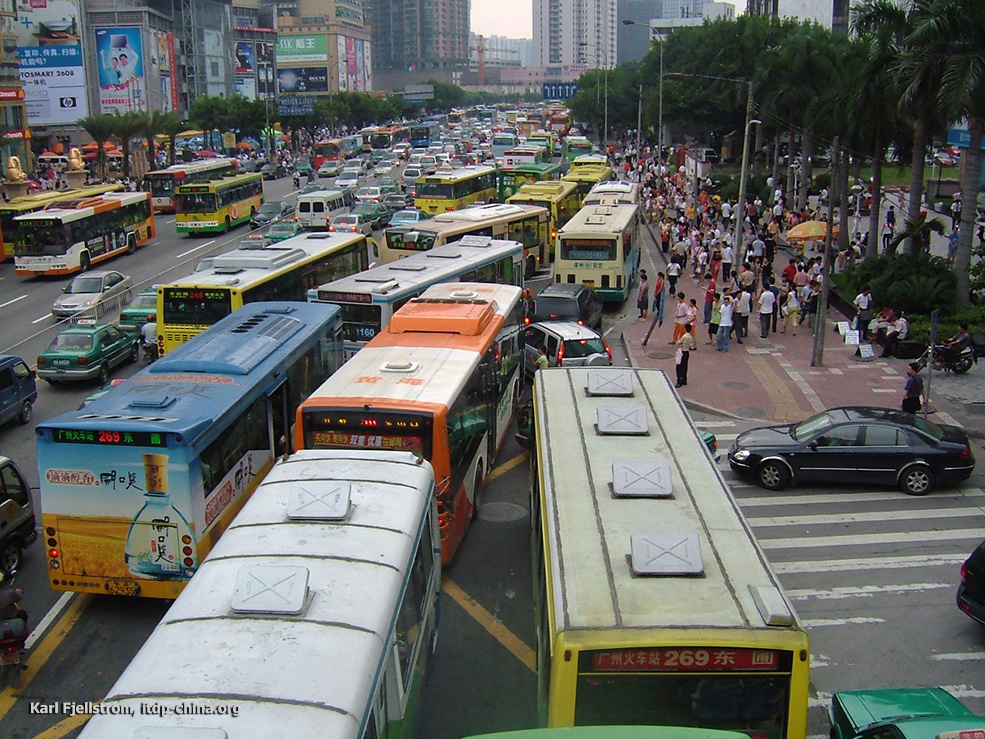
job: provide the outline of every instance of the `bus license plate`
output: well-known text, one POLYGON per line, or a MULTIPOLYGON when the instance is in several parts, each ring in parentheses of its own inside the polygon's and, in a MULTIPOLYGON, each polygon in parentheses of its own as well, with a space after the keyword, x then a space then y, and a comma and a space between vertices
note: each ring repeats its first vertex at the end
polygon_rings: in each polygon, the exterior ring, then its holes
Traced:
POLYGON ((119 595, 136 596, 139 591, 139 587, 135 580, 112 580, 108 582, 108 591, 110 594, 119 595))

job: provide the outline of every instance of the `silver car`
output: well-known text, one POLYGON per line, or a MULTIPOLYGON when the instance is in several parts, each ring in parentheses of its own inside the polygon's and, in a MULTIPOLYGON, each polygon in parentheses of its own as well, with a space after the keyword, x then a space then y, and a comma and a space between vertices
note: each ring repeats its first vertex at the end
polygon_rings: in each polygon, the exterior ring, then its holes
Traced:
POLYGON ((540 345, 546 346, 549 367, 565 366, 612 366, 611 350, 600 333, 584 325, 570 321, 551 321, 527 325, 525 332, 525 369, 527 376, 532 375, 535 369, 540 345))
POLYGON ((89 271, 75 277, 63 290, 63 295, 54 301, 51 312, 56 319, 72 317, 84 311, 92 311, 87 317, 98 318, 108 311, 115 310, 131 302, 132 279, 116 271, 89 271))

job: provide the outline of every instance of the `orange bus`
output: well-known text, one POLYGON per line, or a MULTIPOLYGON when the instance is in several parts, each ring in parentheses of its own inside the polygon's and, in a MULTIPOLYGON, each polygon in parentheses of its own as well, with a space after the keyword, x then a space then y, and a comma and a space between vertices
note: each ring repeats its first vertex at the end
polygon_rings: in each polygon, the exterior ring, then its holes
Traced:
POLYGON ((478 510, 482 486, 508 430, 520 396, 523 356, 522 335, 525 308, 519 286, 471 283, 443 283, 430 288, 395 312, 386 326, 298 408, 295 428, 296 448, 409 450, 429 461, 434 468, 443 564, 450 563, 478 510))

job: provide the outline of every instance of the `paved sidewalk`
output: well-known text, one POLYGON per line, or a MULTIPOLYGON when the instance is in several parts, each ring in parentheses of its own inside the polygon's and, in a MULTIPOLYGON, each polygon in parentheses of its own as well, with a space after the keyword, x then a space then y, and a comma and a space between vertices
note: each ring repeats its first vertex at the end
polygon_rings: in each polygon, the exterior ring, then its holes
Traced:
MULTIPOLYGON (((841 335, 834 330, 836 320, 848 320, 830 309, 822 366, 812 367, 813 338, 807 323, 801 325, 797 335, 773 333, 765 340, 759 337, 759 317, 754 314, 750 320, 751 333, 740 346, 733 337, 729 353, 718 352, 714 345, 707 345, 707 325, 697 326, 697 349, 690 357, 688 385, 677 390, 689 405, 734 416, 780 422, 800 420, 826 408, 844 405, 867 405, 900 408, 908 360, 882 359, 863 361, 854 358, 856 347, 844 345, 841 335)), ((934 372, 931 384, 931 420, 963 427, 970 435, 985 438, 985 363, 979 362, 964 376, 934 372)), ((632 316, 610 333, 621 335, 631 362, 637 366, 658 368, 675 378, 675 347, 669 344, 673 331, 673 315, 677 300, 669 298, 663 326, 655 328, 646 347, 641 344, 651 323, 652 315, 643 322, 632 316)), ((689 275, 682 275, 677 288, 698 301, 699 317, 703 311, 704 292, 689 275)), ((663 258, 652 239, 644 239, 644 266, 663 272, 663 258)))

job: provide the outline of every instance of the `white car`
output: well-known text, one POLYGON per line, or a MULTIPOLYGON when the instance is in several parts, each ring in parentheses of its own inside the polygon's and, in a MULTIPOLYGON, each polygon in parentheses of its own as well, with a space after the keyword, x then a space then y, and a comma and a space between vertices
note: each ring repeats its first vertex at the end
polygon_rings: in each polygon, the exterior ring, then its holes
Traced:
POLYGON ((428 175, 436 173, 437 168, 437 159, 433 156, 428 155, 421 158, 420 167, 428 175))
POLYGON ((410 144, 406 142, 400 142, 391 146, 391 151, 396 155, 398 159, 403 159, 408 157, 412 148, 410 144))
POLYGON ((384 194, 380 187, 374 186, 360 187, 355 194, 355 198, 357 202, 373 202, 377 203, 381 202, 384 194))
POLYGON ((415 167, 407 167, 404 170, 399 180, 400 183, 406 187, 404 188, 416 189, 416 180, 425 175, 422 169, 415 167))
POLYGON ((359 175, 353 172, 348 172, 344 171, 341 175, 335 179, 334 184, 337 189, 347 189, 354 190, 359 187, 360 181, 359 175))
POLYGON ((360 232, 368 236, 372 236, 372 224, 360 214, 354 213, 333 216, 328 225, 329 232, 360 232))

